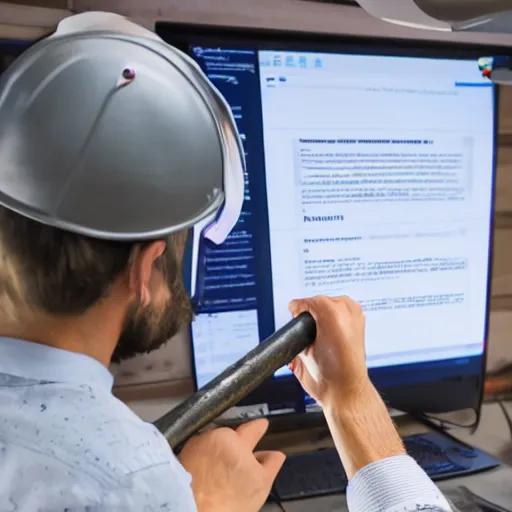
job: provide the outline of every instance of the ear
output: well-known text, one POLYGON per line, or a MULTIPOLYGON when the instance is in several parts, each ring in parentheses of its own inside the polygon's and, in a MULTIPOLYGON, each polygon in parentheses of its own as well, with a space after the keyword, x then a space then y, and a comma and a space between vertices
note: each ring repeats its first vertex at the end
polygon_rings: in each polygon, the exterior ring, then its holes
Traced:
POLYGON ((143 246, 137 246, 133 255, 132 262, 130 266, 129 282, 130 290, 139 297, 142 305, 145 306, 151 302, 151 283, 153 274, 155 270, 154 262, 165 252, 166 245, 166 241, 155 241, 143 246))

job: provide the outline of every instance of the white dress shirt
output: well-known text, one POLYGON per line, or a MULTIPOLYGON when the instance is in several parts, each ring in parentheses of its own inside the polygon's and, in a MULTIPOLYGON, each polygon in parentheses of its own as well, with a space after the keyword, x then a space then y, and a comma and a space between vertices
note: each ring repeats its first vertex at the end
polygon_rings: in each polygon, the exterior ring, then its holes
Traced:
POLYGON ((438 488, 416 462, 410 456, 403 456, 391 457, 369 465, 359 471, 350 482, 347 490, 348 508, 352 512, 456 512, 449 504, 438 488))
MULTIPOLYGON (((195 512, 196 508, 190 484, 191 478, 180 465, 163 436, 150 424, 145 423, 112 394, 113 377, 105 367, 90 357, 19 340, 0 338, 0 512, 104 512, 108 511, 163 512, 195 512)), ((414 461, 406 456, 397 456, 366 466, 351 480, 347 492, 350 512, 402 512, 425 511, 450 512, 450 506, 434 484, 414 461)))
POLYGON ((99 362, 86 356, 19 340, 0 339, 0 512, 127 511, 146 512, 161 511, 196 511, 189 476, 181 466, 163 437, 152 425, 144 422, 112 394, 113 376, 99 362))

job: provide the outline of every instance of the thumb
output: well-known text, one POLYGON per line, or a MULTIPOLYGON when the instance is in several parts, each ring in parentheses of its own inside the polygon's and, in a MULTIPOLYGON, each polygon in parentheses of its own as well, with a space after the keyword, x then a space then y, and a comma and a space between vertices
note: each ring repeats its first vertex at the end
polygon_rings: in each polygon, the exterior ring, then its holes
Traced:
POLYGON ((265 434, 268 428, 269 424, 268 420, 261 418, 240 425, 236 430, 236 432, 240 438, 251 451, 253 451, 261 440, 265 434))
POLYGON ((285 454, 280 452, 274 451, 261 451, 254 454, 256 459, 264 469, 271 480, 273 482, 277 476, 282 467, 284 463, 286 458, 285 454))

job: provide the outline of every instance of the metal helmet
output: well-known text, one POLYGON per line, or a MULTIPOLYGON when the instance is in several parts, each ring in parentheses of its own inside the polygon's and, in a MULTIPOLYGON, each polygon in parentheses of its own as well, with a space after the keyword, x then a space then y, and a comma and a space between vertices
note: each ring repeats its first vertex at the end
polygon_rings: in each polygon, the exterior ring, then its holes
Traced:
POLYGON ((30 47, 0 78, 0 204, 39 222, 92 237, 123 241, 156 239, 201 223, 203 235, 217 243, 223 242, 239 216, 243 200, 244 174, 244 153, 230 109, 218 91, 188 56, 167 44, 153 33, 120 16, 108 13, 85 13, 63 20, 53 34, 30 47))

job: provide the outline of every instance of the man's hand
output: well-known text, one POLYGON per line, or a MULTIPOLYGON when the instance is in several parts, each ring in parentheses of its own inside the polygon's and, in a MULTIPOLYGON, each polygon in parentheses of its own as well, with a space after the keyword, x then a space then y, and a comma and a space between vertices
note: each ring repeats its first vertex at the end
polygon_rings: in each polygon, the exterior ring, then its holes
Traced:
POLYGON ((365 328, 365 318, 360 306, 347 297, 333 298, 321 297, 292 301, 289 308, 295 318, 302 312, 310 312, 317 324, 317 337, 315 343, 296 358, 290 366, 307 393, 321 404, 347 475, 350 479, 360 469, 369 464, 391 456, 406 454, 403 445, 390 418, 385 405, 370 381, 366 365, 364 342, 365 328))
POLYGON ((347 297, 331 298, 318 296, 314 298, 294 301, 290 302, 290 310, 294 317, 306 311, 312 315, 317 325, 317 341, 296 358, 290 366, 308 394, 326 408, 332 403, 337 405, 365 391, 369 384, 364 345, 365 329, 365 318, 360 306, 347 297))
POLYGON ((268 422, 262 419, 250 422, 239 427, 236 431, 228 428, 221 428, 199 435, 188 442, 181 452, 179 458, 183 466, 192 475, 192 487, 199 512, 258 512, 263 506, 270 492, 273 483, 285 460, 284 454, 277 452, 253 452, 268 428, 268 422))

